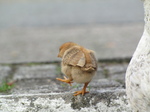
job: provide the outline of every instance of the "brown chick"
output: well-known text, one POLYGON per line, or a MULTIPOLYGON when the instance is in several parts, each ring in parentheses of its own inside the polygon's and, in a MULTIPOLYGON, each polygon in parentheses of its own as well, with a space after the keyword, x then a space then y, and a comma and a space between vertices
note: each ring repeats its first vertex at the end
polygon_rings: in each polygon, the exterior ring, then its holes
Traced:
POLYGON ((89 92, 85 90, 87 89, 86 88, 89 83, 92 79, 96 72, 97 68, 97 64, 96 59, 94 55, 94 51, 87 49, 75 43, 71 42, 67 42, 60 46, 58 57, 62 58, 61 66, 61 70, 67 77, 68 78, 64 77, 64 79, 56 78, 57 80, 70 84, 71 87, 71 83, 75 82, 80 83, 84 83, 84 86, 82 90, 80 91, 76 91, 74 95, 75 96, 79 95, 80 94, 84 95, 84 94, 89 92))

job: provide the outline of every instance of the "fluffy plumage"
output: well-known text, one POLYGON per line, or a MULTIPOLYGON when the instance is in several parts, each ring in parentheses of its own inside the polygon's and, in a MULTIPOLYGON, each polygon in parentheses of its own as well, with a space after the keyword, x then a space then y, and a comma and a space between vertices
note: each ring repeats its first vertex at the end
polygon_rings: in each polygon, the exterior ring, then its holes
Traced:
POLYGON ((145 29, 142 37, 139 43, 135 52, 129 65, 126 74, 126 91, 129 102, 134 112, 150 112, 150 0, 146 0, 144 1, 145 13, 145 29))
POLYGON ((64 79, 57 78, 57 80, 68 83, 71 85, 71 83, 75 82, 79 83, 83 83, 85 84, 83 89, 80 91, 75 92, 75 96, 79 94, 85 95, 83 94, 87 93, 86 88, 88 84, 92 79, 96 72, 97 68, 97 64, 95 56, 93 51, 85 48, 75 43, 71 42, 66 42, 68 43, 65 43, 61 46, 60 47, 58 57, 62 58, 61 66, 61 70, 67 77, 68 78, 64 77, 64 79))

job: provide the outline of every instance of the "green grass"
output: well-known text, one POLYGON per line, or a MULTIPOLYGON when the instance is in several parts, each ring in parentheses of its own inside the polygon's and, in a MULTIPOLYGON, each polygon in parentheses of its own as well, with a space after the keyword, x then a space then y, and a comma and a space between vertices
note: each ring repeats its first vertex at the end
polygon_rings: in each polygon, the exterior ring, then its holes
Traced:
POLYGON ((0 92, 6 92, 13 88, 14 86, 14 84, 9 85, 7 82, 4 82, 0 84, 0 92))

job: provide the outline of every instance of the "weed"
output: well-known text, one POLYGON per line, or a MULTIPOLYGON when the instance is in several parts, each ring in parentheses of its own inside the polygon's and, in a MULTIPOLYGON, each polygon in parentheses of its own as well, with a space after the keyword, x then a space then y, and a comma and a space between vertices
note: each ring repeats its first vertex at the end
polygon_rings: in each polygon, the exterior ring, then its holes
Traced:
POLYGON ((11 84, 6 82, 2 82, 0 85, 0 92, 6 92, 13 88, 14 86, 14 84, 11 84))

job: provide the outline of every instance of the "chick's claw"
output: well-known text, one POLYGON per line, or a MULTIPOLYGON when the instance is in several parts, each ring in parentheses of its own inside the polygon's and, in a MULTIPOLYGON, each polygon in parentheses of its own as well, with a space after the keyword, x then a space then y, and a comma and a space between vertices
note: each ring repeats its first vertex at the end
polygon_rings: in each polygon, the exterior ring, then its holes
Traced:
POLYGON ((82 94, 82 97, 85 93, 89 93, 89 91, 85 91, 81 90, 82 91, 76 91, 74 95, 75 96, 80 95, 78 94, 82 94))
POLYGON ((65 79, 55 78, 58 80, 62 82, 68 83, 71 87, 73 85, 70 83, 74 83, 73 82, 65 77, 63 78, 65 79))

